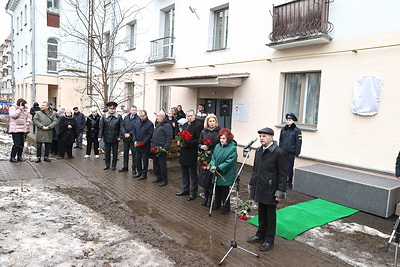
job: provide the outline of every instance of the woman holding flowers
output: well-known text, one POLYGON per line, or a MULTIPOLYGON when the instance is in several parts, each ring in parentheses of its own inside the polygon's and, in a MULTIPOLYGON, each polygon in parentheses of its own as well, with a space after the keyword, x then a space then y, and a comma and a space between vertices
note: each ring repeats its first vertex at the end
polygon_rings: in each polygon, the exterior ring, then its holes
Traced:
POLYGON ((199 185, 203 187, 204 191, 204 199, 201 204, 203 206, 210 206, 212 194, 211 174, 209 170, 210 165, 209 164, 211 159, 212 153, 215 147, 219 142, 219 132, 221 128, 219 127, 217 117, 213 114, 209 114, 204 121, 204 130, 200 133, 199 144, 199 161, 200 165, 199 176, 199 185))
MULTIPOLYGON (((220 213, 225 214, 230 211, 230 198, 227 199, 229 192, 229 186, 232 186, 235 180, 236 176, 237 154, 237 148, 236 150, 237 143, 233 140, 234 136, 229 129, 224 128, 219 131, 219 144, 216 145, 211 159, 210 166, 211 164, 210 171, 213 172, 217 179, 216 181, 215 200, 214 204, 213 209, 214 210, 221 209, 220 213), (221 208, 221 205, 223 205, 222 210, 221 208), (225 204, 226 198, 227 200, 225 204)), ((211 182, 214 183, 214 178, 211 182)))

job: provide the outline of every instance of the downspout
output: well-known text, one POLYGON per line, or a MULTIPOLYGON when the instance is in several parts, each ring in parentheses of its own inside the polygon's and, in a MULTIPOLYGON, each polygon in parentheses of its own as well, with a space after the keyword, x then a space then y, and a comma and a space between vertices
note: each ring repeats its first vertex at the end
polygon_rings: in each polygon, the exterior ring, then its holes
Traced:
POLYGON ((110 33, 111 42, 110 45, 111 46, 113 51, 114 51, 111 56, 110 63, 110 73, 109 92, 110 92, 109 97, 110 101, 112 101, 114 100, 112 96, 113 96, 114 84, 114 77, 113 79, 114 71, 114 55, 115 51, 114 44, 114 38, 112 38, 111 37, 112 36, 116 36, 115 31, 115 22, 116 18, 115 7, 115 1, 116 0, 112 1, 112 10, 113 14, 112 15, 112 26, 111 31, 112 35, 110 33))
POLYGON ((11 84, 12 94, 12 102, 15 102, 15 83, 14 66, 14 53, 13 42, 14 38, 13 25, 13 13, 6 9, 6 13, 10 15, 11 17, 11 44, 10 42, 11 50, 11 70, 12 80, 11 84))
POLYGON ((32 49, 31 47, 32 55, 32 88, 31 86, 32 92, 32 102, 35 102, 36 100, 36 76, 35 67, 36 63, 35 61, 36 41, 36 25, 34 25, 35 21, 35 12, 36 0, 32 0, 31 13, 31 22, 30 20, 32 31, 32 49))

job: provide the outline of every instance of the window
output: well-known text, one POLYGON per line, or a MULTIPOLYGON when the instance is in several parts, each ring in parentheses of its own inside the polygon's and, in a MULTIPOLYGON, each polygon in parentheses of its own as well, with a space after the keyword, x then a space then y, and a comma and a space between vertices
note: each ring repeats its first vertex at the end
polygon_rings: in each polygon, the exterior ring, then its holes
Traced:
POLYGON ((17 15, 16 22, 16 31, 18 35, 19 32, 19 18, 17 15))
POLYGON ((136 21, 133 21, 127 25, 127 49, 129 50, 131 49, 135 49, 136 45, 136 21))
POLYGON ((23 13, 21 10, 20 16, 21 20, 20 27, 21 32, 23 29, 23 13))
POLYGON ((26 44, 25 49, 25 65, 27 65, 28 61, 28 47, 26 44))
POLYGON ((47 70, 50 71, 57 71, 57 63, 58 47, 58 43, 56 39, 54 38, 49 38, 47 44, 48 48, 47 61, 47 70))
POLYGON ((160 109, 169 110, 170 108, 170 95, 171 93, 170 86, 160 86, 160 109))
POLYGON ((126 85, 125 86, 127 95, 128 102, 127 100, 128 109, 129 108, 134 105, 134 82, 128 82, 124 84, 126 85))
POLYGON ((23 48, 21 48, 21 59, 20 64, 21 62, 21 69, 23 67, 24 59, 24 55, 23 48))
POLYGON ((212 49, 224 49, 227 47, 228 25, 228 7, 226 7, 221 9, 217 10, 214 11, 214 19, 213 40, 213 45, 212 49))
POLYGON ((59 13, 59 5, 58 0, 47 0, 47 10, 50 11, 48 12, 59 13))
POLYGON ((17 69, 19 69, 20 55, 18 51, 17 53, 17 62, 16 66, 17 64, 17 69))
POLYGON ((163 11, 164 19, 164 37, 162 46, 163 48, 163 58, 172 58, 174 53, 173 49, 174 41, 174 27, 175 15, 175 11, 174 7, 171 8, 163 11))
POLYGON ((27 13, 28 15, 27 5, 25 5, 24 8, 24 15, 25 13, 24 20, 24 25, 27 25, 27 13))
POLYGON ((321 72, 312 72, 310 73, 289 73, 285 74, 284 110, 282 116, 282 121, 285 121, 285 113, 292 112, 297 115, 299 124, 314 126, 316 126, 318 121, 318 114, 320 90, 320 82, 321 72))
POLYGON ((105 32, 103 35, 103 53, 104 55, 102 56, 106 57, 110 55, 110 32, 105 32))

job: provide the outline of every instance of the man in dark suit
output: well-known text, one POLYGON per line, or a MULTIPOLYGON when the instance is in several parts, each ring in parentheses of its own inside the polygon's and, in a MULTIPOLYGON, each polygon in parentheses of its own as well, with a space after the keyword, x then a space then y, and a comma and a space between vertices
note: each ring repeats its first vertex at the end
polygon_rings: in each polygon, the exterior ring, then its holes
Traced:
POLYGON ((140 180, 146 179, 148 170, 149 157, 151 146, 151 141, 154 129, 154 125, 149 119, 148 121, 148 116, 146 110, 141 110, 139 113, 140 120, 136 123, 133 132, 133 141, 135 145, 136 149, 136 162, 137 174, 138 175, 134 176, 140 180))
POLYGON ((186 113, 186 119, 188 120, 183 126, 183 130, 187 130, 192 134, 192 139, 186 142, 184 146, 178 143, 181 146, 180 151, 180 155, 179 162, 181 166, 183 186, 182 191, 176 193, 177 196, 188 195, 188 201, 192 200, 196 198, 198 187, 197 160, 198 154, 198 141, 200 134, 203 129, 203 125, 200 121, 195 118, 195 110, 188 110, 186 113))
POLYGON ((132 173, 134 176, 137 172, 136 171, 136 161, 133 140, 133 135, 135 124, 139 121, 139 117, 137 114, 137 107, 133 105, 130 109, 129 114, 126 115, 122 122, 121 129, 121 133, 123 141, 123 149, 124 153, 123 162, 123 168, 118 171, 121 172, 127 172, 128 170, 129 156, 129 152, 131 152, 132 158, 132 173))

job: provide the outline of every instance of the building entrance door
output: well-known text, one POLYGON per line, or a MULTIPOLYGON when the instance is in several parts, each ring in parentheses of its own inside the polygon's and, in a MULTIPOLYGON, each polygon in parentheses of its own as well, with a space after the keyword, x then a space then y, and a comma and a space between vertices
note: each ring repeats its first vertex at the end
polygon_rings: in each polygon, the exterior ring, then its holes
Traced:
MULTIPOLYGON (((232 115, 232 99, 204 99, 204 103, 207 113, 212 113, 216 115, 217 116, 218 122, 221 128, 226 128, 231 129, 232 115)), ((202 102, 200 99, 200 103, 202 102)))

